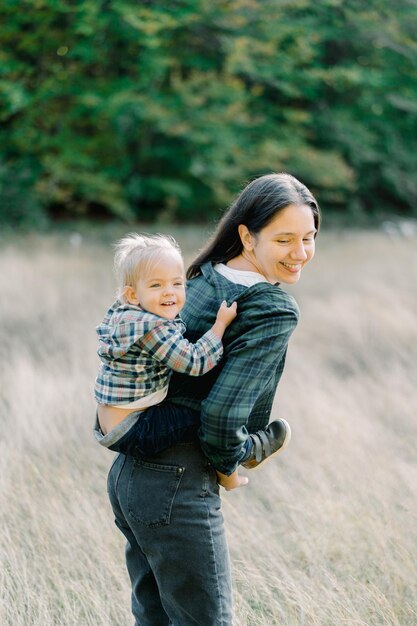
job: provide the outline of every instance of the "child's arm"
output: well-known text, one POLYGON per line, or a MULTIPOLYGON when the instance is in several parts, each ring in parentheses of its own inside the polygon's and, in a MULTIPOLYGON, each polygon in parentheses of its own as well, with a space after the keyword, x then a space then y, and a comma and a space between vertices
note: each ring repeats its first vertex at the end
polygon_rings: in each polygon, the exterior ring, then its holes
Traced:
POLYGON ((236 488, 247 485, 249 481, 247 477, 237 475, 239 474, 237 468, 232 474, 228 476, 216 470, 217 475, 218 479, 218 483, 226 490, 229 491, 236 488))
POLYGON ((220 338, 221 340, 226 329, 231 323, 237 315, 237 303, 233 302, 229 307, 226 301, 223 301, 217 313, 216 321, 211 330, 220 338))
POLYGON ((236 316, 237 303, 233 302, 229 308, 225 302, 219 308, 215 324, 195 343, 191 343, 183 337, 182 332, 185 328, 183 324, 179 325, 174 320, 162 320, 152 328, 142 337, 137 342, 139 346, 153 358, 172 370, 192 376, 201 376, 215 367, 223 355, 223 347, 221 339, 226 328, 236 316))

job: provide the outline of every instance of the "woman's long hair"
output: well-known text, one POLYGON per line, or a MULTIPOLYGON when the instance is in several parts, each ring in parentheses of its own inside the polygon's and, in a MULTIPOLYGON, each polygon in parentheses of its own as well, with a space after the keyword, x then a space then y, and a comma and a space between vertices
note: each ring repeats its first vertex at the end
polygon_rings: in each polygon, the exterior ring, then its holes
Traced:
POLYGON ((311 207, 317 232, 320 225, 320 213, 317 201, 307 187, 290 174, 284 173, 263 175, 247 185, 231 205, 220 221, 212 238, 189 267, 187 273, 188 280, 201 273, 201 265, 207 262, 218 263, 226 263, 241 253, 243 247, 238 231, 238 225, 245 224, 251 234, 256 235, 282 210, 291 205, 306 205, 311 207))

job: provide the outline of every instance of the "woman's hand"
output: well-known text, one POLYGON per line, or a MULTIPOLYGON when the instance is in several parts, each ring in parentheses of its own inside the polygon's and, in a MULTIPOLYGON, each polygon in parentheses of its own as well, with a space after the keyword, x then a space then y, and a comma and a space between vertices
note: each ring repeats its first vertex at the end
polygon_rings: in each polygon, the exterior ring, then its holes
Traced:
POLYGON ((238 475, 238 470, 236 470, 229 476, 226 475, 216 470, 219 485, 220 485, 228 491, 232 490, 239 487, 246 486, 250 480, 247 477, 238 475))

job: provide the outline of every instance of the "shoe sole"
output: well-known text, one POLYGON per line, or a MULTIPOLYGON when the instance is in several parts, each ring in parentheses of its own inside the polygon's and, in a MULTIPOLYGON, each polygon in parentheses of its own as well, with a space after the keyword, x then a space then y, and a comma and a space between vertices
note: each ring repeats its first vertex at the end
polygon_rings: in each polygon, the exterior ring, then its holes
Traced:
POLYGON ((279 419, 285 425, 286 429, 286 435, 283 442, 282 446, 277 450, 266 458, 253 468, 247 469, 252 472, 258 470, 273 458, 279 454, 284 451, 284 450, 288 445, 291 439, 291 429, 289 423, 284 419, 279 419))

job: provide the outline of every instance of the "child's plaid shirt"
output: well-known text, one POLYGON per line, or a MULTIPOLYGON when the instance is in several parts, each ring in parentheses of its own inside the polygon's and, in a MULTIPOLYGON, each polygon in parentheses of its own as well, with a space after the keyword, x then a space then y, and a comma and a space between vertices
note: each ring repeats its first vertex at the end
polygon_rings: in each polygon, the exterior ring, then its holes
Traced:
POLYGON ((95 398, 99 404, 127 404, 167 387, 173 370, 192 376, 201 376, 216 366, 223 354, 222 342, 211 329, 193 344, 184 339, 185 326, 181 319, 168 320, 147 312, 136 306, 122 303, 117 300, 109 309, 103 321, 96 329, 99 339, 98 355, 102 361, 95 384, 95 398))

